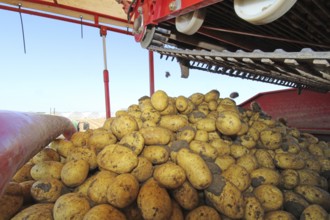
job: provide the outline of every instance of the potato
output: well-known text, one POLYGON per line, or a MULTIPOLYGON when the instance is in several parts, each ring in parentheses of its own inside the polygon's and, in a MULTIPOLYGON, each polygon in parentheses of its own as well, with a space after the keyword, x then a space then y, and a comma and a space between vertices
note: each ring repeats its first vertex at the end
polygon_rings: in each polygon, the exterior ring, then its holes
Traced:
POLYGON ((187 126, 182 128, 177 132, 176 136, 177 140, 184 140, 188 142, 189 143, 194 139, 196 132, 196 131, 193 127, 189 126, 187 126))
POLYGON ((216 120, 212 118, 204 118, 196 122, 196 125, 197 129, 202 130, 209 132, 215 131, 217 130, 215 124, 215 122, 216 120))
POLYGON ((160 115, 164 116, 167 115, 176 115, 178 112, 175 105, 175 101, 174 99, 169 97, 169 99, 167 107, 162 111, 160 111, 160 115))
POLYGON ((144 121, 141 127, 141 128, 152 127, 156 127, 157 125, 154 121, 148 120, 146 121, 144 121))
POLYGON ((206 142, 195 140, 194 140, 190 142, 189 147, 193 152, 198 154, 204 157, 210 158, 210 159, 214 160, 217 156, 217 150, 208 143, 206 142))
POLYGON ((122 208, 126 207, 132 203, 137 197, 139 190, 139 183, 135 177, 131 174, 125 173, 127 174, 121 174, 117 176, 113 179, 112 183, 110 183, 108 188, 107 191, 107 201, 113 206, 118 208, 122 208))
POLYGON ((61 156, 66 158, 68 154, 69 151, 74 148, 78 146, 76 146, 73 144, 74 143, 68 140, 62 139, 58 139, 54 141, 51 143, 51 147, 52 145, 56 145, 56 149, 57 151, 61 156))
POLYGON ((256 187, 262 184, 271 184, 276 186, 279 185, 280 181, 280 175, 278 171, 268 168, 260 168, 253 170, 251 173, 251 182, 253 187, 256 187))
POLYGON ((34 165, 31 169, 31 175, 34 180, 38 180, 48 178, 53 178, 60 179, 61 175, 61 172, 63 165, 62 163, 55 161, 43 161, 34 165))
POLYGON ((4 191, 4 192, 0 198, 0 220, 8 220, 12 218, 21 208, 23 204, 23 195, 21 186, 18 183, 14 182, 9 182, 6 187, 4 191))
POLYGON ((324 155, 323 148, 317 143, 314 143, 310 144, 307 148, 309 152, 313 155, 318 156, 322 156, 324 155))
POLYGON ((204 95, 204 100, 205 102, 209 102, 215 100, 215 101, 219 99, 220 95, 220 92, 219 91, 214 89, 215 90, 211 90, 204 95))
POLYGON ((175 105, 178 111, 182 112, 187 109, 188 105, 188 101, 186 97, 182 96, 178 96, 176 100, 175 101, 175 105))
POLYGON ((125 173, 129 172, 134 169, 137 165, 138 163, 137 155, 130 149, 119 144, 113 144, 105 147, 97 156, 97 162, 99 166, 100 167, 107 170, 117 173, 125 173))
POLYGON ((185 181, 186 179, 186 175, 184 169, 181 167, 172 162, 168 162, 158 166, 155 168, 153 176, 156 181, 162 186, 166 188, 173 189, 177 188, 182 185, 185 181))
POLYGON ((169 219, 170 220, 184 220, 184 216, 181 208, 176 201, 172 200, 172 213, 169 219))
POLYGON ((129 115, 123 115, 118 117, 117 117, 112 121, 110 129, 111 129, 111 131, 117 138, 119 140, 127 134, 132 133, 130 132, 137 131, 138 129, 138 125, 134 117, 133 117, 129 115))
POLYGON ((261 143, 262 143, 264 148, 274 150, 280 148, 282 143, 282 137, 281 133, 275 131, 270 129, 268 129, 260 132, 260 137, 261 143))
POLYGON ((77 193, 68 193, 58 198, 54 205, 53 212, 53 214, 54 220, 66 220, 79 219, 83 219, 84 215, 89 211, 90 207, 89 203, 86 197, 77 193))
POLYGON ((151 177, 153 173, 153 166, 151 162, 146 158, 141 156, 139 156, 138 159, 138 164, 131 172, 131 173, 139 182, 143 182, 151 177))
POLYGON ((33 184, 36 181, 34 180, 27 180, 29 181, 20 182, 19 185, 20 185, 22 189, 22 193, 23 197, 24 205, 29 204, 33 202, 33 198, 31 194, 31 188, 33 184))
POLYGON ((220 134, 219 135, 218 131, 214 131, 212 132, 208 132, 208 140, 211 141, 218 139, 221 139, 220 134))
POLYGON ((94 133, 90 136, 88 140, 88 144, 89 148, 90 148, 96 151, 96 152, 100 152, 104 147, 111 144, 115 144, 117 141, 116 137, 111 133, 109 132, 105 132, 107 133, 94 133))
POLYGON ((268 168, 275 169, 275 165, 273 161, 273 159, 271 155, 267 150, 263 149, 258 149, 255 153, 255 155, 257 159, 259 166, 260 167, 264 167, 268 168))
POLYGON ((329 215, 325 209, 321 206, 316 204, 312 204, 305 208, 301 215, 300 219, 309 220, 318 220, 325 219, 323 220, 329 219, 329 215))
POLYGON ((278 167, 282 169, 301 169, 305 167, 305 161, 300 157, 295 154, 287 153, 278 153, 277 155, 276 153, 274 160, 274 164, 278 167))
POLYGON ((30 162, 29 162, 25 164, 20 168, 19 169, 12 178, 12 181, 20 183, 21 182, 27 181, 29 180, 33 180, 33 179, 30 172, 34 164, 30 162))
POLYGON ((70 139, 70 140, 73 144, 74 145, 78 147, 81 147, 86 146, 87 143, 90 135, 91 135, 91 133, 85 132, 79 131, 81 132, 75 132, 70 139))
POLYGON ((86 160, 89 164, 89 169, 91 170, 95 169, 98 165, 97 163, 97 159, 95 151, 88 148, 84 148, 78 147, 76 148, 74 148, 69 151, 67 157, 67 161, 76 160, 86 160))
POLYGON ((165 188, 161 187, 157 182, 157 181, 152 178, 151 177, 148 181, 143 184, 140 190, 137 198, 137 202, 138 206, 142 213, 143 218, 147 220, 169 219, 172 213, 172 203, 170 197, 165 188))
POLYGON ((93 176, 91 181, 87 190, 87 194, 90 199, 94 202, 98 204, 103 203, 107 203, 107 190, 109 186, 117 175, 116 173, 109 171, 100 171, 94 177, 93 176))
POLYGON ((189 98, 194 105, 198 105, 202 103, 204 100, 204 95, 201 93, 195 93, 190 96, 189 97, 189 98))
POLYGON ((138 207, 137 203, 135 202, 133 203, 129 206, 125 208, 122 210, 125 215, 127 220, 144 220, 142 216, 141 210, 138 207))
POLYGON ((216 139, 212 140, 210 144, 217 150, 218 154, 218 156, 229 155, 230 153, 230 146, 232 143, 231 141, 222 139, 216 139))
POLYGON ((232 144, 230 147, 230 155, 236 159, 241 157, 249 153, 249 150, 245 147, 243 145, 237 144, 232 144))
POLYGON ((283 209, 286 211, 290 212, 292 214, 296 217, 299 218, 301 215, 303 211, 309 204, 304 198, 304 197, 290 190, 285 190, 284 192, 283 190, 284 200, 283 209))
MULTIPOLYGON (((82 184, 75 188, 74 192, 80 193, 81 194, 87 197, 88 197, 88 190, 91 184, 95 179, 96 175, 91 175, 93 176, 89 176, 82 184)), ((105 172, 107 172, 106 170, 105 172)))
POLYGON ((258 166, 259 166, 256 158, 255 155, 251 154, 246 154, 241 157, 237 159, 237 165, 241 165, 239 166, 243 167, 250 173, 254 170, 258 168, 258 166))
POLYGON ((208 115, 210 111, 209 112, 208 103, 204 102, 199 105, 195 107, 197 107, 197 111, 201 112, 206 116, 208 115))
POLYGON ((171 131, 165 128, 159 127, 148 127, 144 128, 141 128, 139 132, 141 133, 144 139, 145 143, 145 145, 165 145, 169 143, 171 139, 172 133, 171 131))
POLYGON ((181 207, 187 210, 191 210, 197 207, 199 203, 199 198, 198 191, 188 182, 190 181, 185 181, 181 186, 173 190, 172 191, 173 198, 176 200, 181 207))
POLYGON ((191 184, 197 189, 204 189, 208 187, 211 183, 212 181, 212 176, 210 171, 204 160, 198 154, 191 152, 187 149, 183 148, 184 149, 179 150, 177 156, 177 161, 178 165, 182 167, 185 171, 188 179, 191 184))
POLYGON ((126 135, 120 140, 119 144, 123 145, 129 148, 137 155, 138 155, 142 152, 144 145, 144 139, 141 133, 137 131, 134 131, 126 135))
POLYGON ((221 174, 224 177, 234 185, 241 191, 243 192, 244 191, 250 186, 251 182, 251 180, 250 175, 246 169, 238 165, 234 164, 233 164, 221 174))
POLYGON ((206 142, 210 141, 209 140, 209 133, 207 131, 203 130, 197 130, 195 135, 194 140, 206 142))
POLYGON ((34 199, 38 202, 50 202, 48 203, 54 202, 61 196, 64 191, 64 187, 63 183, 59 180, 54 178, 48 178, 46 179, 42 179, 35 182, 33 184, 31 188, 31 194, 34 199))
POLYGON ((225 135, 235 135, 240 131, 241 127, 241 123, 239 115, 237 113, 230 111, 224 111, 220 112, 216 121, 216 126, 219 132, 220 132, 225 135))
POLYGON ((219 175, 214 175, 213 178, 212 185, 204 191, 206 197, 217 210, 230 218, 235 219, 243 218, 244 214, 244 200, 242 195, 239 189, 229 181, 225 180, 225 178, 219 175))
POLYGON ((191 124, 195 124, 200 120, 206 118, 206 115, 202 112, 197 110, 193 110, 195 111, 192 111, 189 115, 188 119, 191 124))
POLYGON ((308 158, 306 159, 305 160, 306 165, 305 168, 308 169, 309 169, 319 173, 321 172, 321 164, 317 159, 313 158, 308 158))
POLYGON ((303 185, 299 185, 293 190, 297 193, 303 196, 309 203, 313 204, 317 204, 321 206, 327 211, 329 212, 330 210, 330 193, 320 188, 315 186, 303 185))
POLYGON ((326 179, 322 176, 318 175, 320 174, 312 170, 304 169, 303 170, 299 170, 297 171, 299 175, 299 185, 310 185, 319 187, 325 190, 328 190, 328 184, 324 185, 324 182, 326 182, 326 179))
POLYGON ((160 164, 165 163, 169 158, 170 149, 166 146, 158 145, 150 145, 152 146, 148 146, 144 147, 144 148, 141 155, 147 159, 153 164, 160 164))
POLYGON ((82 160, 80 159, 78 160, 72 160, 67 162, 63 167, 61 171, 61 179, 64 184, 69 187, 75 187, 83 183, 87 177, 89 170, 89 164, 86 160, 82 160))
POLYGON ((108 204, 101 204, 93 207, 87 212, 83 218, 83 220, 107 220, 111 219, 122 220, 126 220, 126 218, 124 214, 120 211, 112 206, 108 204))
POLYGON ((221 220, 221 218, 218 212, 213 208, 209 206, 203 205, 202 205, 190 211, 186 216, 185 220, 221 220))
POLYGON ((299 186, 300 178, 299 180, 299 175, 297 171, 292 169, 286 169, 281 172, 280 185, 282 188, 287 189, 289 190, 295 188, 298 184, 299 186))
POLYGON ((143 111, 147 109, 154 109, 154 107, 152 106, 150 97, 146 96, 141 97, 138 101, 140 110, 143 111))
POLYGON ((265 215, 265 220, 279 220, 277 219, 286 220, 296 220, 296 218, 290 213, 285 211, 279 210, 275 211, 267 212, 265 215))
POLYGON ((60 161, 60 157, 59 153, 55 150, 51 148, 44 148, 34 156, 32 158, 32 163, 36 164, 37 163, 43 161, 60 161))
POLYGON ((235 163, 235 159, 232 156, 228 155, 223 155, 225 156, 220 156, 216 158, 215 163, 219 166, 222 171, 224 171, 228 169, 231 165, 235 163))
POLYGON ((240 137, 241 143, 241 145, 246 147, 247 149, 251 149, 255 147, 257 143, 254 139, 250 134, 245 134, 240 137))
POLYGON ((182 128, 188 125, 188 121, 187 118, 183 117, 180 115, 165 115, 161 117, 159 124, 159 126, 166 128, 174 132, 176 132, 182 128))
POLYGON ((163 111, 167 107, 169 98, 165 91, 160 90, 158 90, 153 93, 151 97, 151 103, 154 108, 158 111, 163 111))
POLYGON ((52 203, 38 203, 33 205, 32 205, 24 209, 15 215, 11 220, 53 220, 53 210, 54 204, 52 203))
POLYGON ((284 199, 283 196, 282 192, 275 186, 270 184, 263 184, 265 185, 261 185, 255 188, 253 192, 257 199, 259 200, 263 207, 265 212, 274 211, 279 209, 282 207, 284 199))
POLYGON ((192 113, 195 108, 195 106, 191 100, 189 98, 188 100, 188 104, 187 108, 183 111, 180 113, 183 115, 188 115, 192 113))
POLYGON ((257 198, 252 194, 246 194, 248 195, 244 195, 245 208, 244 219, 249 220, 263 220, 264 218, 264 210, 261 204, 257 198))
POLYGON ((149 108, 144 110, 143 110, 141 114, 141 117, 140 117, 143 122, 148 121, 149 121, 153 122, 157 124, 160 120, 161 119, 161 115, 160 112, 153 108, 149 108))

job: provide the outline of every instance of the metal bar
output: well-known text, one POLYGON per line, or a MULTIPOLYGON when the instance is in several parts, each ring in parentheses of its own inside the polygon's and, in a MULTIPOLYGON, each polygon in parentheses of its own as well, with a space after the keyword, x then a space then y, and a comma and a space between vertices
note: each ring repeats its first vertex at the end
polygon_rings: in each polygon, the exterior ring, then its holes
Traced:
POLYGON ((149 50, 149 76, 150 92, 150 96, 153 96, 151 95, 155 92, 154 79, 154 60, 153 51, 149 50))
POLYGON ((110 102, 109 82, 109 74, 107 68, 106 43, 106 30, 101 28, 100 30, 101 32, 103 49, 104 67, 103 75, 105 94, 105 98, 106 114, 106 118, 110 118, 111 117, 110 102))

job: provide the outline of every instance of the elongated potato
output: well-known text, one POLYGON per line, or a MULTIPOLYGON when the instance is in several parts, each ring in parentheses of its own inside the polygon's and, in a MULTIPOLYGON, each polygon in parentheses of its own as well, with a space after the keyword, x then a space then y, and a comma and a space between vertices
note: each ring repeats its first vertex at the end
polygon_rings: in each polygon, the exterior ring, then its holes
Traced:
POLYGON ((275 165, 273 161, 273 159, 271 155, 267 150, 263 149, 258 149, 255 153, 255 155, 259 165, 259 167, 264 167, 268 168, 275 169, 275 165))
POLYGON ((168 146, 156 145, 150 145, 152 146, 148 146, 144 147, 144 148, 141 155, 147 159, 153 164, 160 164, 164 163, 168 161, 170 152, 168 146))
POLYGON ((11 220, 42 220, 53 220, 53 210, 54 204, 52 203, 39 203, 32 205, 24 209, 15 215, 11 220))
POLYGON ((165 115, 161 117, 159 124, 159 126, 166 128, 174 132, 176 132, 182 128, 188 125, 188 119, 180 115, 165 115))
POLYGON ((213 100, 218 100, 220 96, 220 92, 218 90, 212 89, 214 90, 211 90, 204 95, 204 100, 205 102, 209 102, 213 100))
POLYGON ((47 147, 48 148, 45 148, 39 152, 31 159, 33 164, 35 164, 42 161, 60 161, 60 157, 59 153, 55 150, 47 147))
POLYGON ((188 179, 191 184, 197 189, 204 189, 208 187, 211 183, 212 181, 212 176, 210 171, 205 162, 198 154, 191 152, 187 149, 184 148, 180 150, 179 151, 177 155, 177 161, 178 165, 182 167, 185 171, 188 179))
POLYGON ((307 206, 302 213, 300 218, 306 220, 314 220, 329 219, 329 215, 326 210, 319 205, 315 204, 311 205, 307 206))
POLYGON ((182 96, 178 96, 175 102, 175 105, 178 111, 182 112, 187 109, 188 105, 188 101, 186 97, 182 96))
POLYGON ((55 161, 43 161, 36 164, 31 168, 31 175, 34 180, 38 180, 48 178, 53 178, 60 179, 61 177, 61 171, 63 167, 63 164, 59 162, 55 161))
POLYGON ((196 122, 196 125, 197 129, 204 130, 208 132, 216 131, 215 120, 216 119, 210 118, 204 118, 196 122))
POLYGON ((280 174, 275 170, 268 168, 258 168, 260 169, 255 169, 255 170, 251 172, 251 177, 252 181, 251 182, 253 187, 256 187, 262 184, 271 184, 276 186, 279 185, 280 181, 280 174))
POLYGON ((275 155, 274 162, 276 166, 282 169, 301 169, 305 167, 305 162, 302 158, 295 154, 287 153, 279 153, 275 155))
POLYGON ((89 138, 87 143, 89 147, 89 148, 93 149, 97 152, 99 152, 106 146, 111 144, 115 144, 117 141, 116 137, 111 133, 109 132, 105 132, 107 133, 93 133, 89 138))
POLYGON ((309 204, 304 198, 304 197, 299 194, 294 192, 290 190, 284 190, 283 193, 284 197, 284 201, 283 208, 284 210, 289 212, 298 218, 300 217, 303 211, 309 204))
POLYGON ((31 170, 34 165, 33 163, 29 162, 25 164, 15 173, 16 174, 12 177, 12 181, 20 183, 21 182, 27 181, 29 180, 33 180, 32 176, 31 175, 31 170))
POLYGON ((212 145, 208 143, 203 141, 194 140, 190 142, 189 147, 193 152, 198 154, 202 156, 204 156, 213 160, 218 156, 218 152, 217 151, 212 145))
POLYGON ((160 185, 165 187, 166 188, 173 189, 177 188, 182 185, 185 181, 186 179, 186 175, 184 169, 181 167, 172 162, 167 162, 156 167, 154 171, 153 177, 160 185))
POLYGON ((244 200, 246 205, 245 208, 244 219, 249 220, 263 220, 264 218, 264 210, 261 204, 257 198, 252 194, 247 194, 245 195, 244 196, 244 200))
POLYGON ((165 145, 169 143, 171 139, 172 132, 169 130, 165 128, 159 127, 146 127, 139 130, 139 131, 142 135, 144 139, 146 145, 165 145))

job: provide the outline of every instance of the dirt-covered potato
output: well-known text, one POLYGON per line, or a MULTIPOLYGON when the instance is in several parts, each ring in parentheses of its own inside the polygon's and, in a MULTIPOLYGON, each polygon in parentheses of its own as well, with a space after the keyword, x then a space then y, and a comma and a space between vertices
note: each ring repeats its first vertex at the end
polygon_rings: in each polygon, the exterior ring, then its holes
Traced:
POLYGON ((263 145, 264 148, 274 150, 280 148, 282 143, 282 137, 281 133, 275 131, 270 129, 268 129, 260 132, 260 140, 263 145))
POLYGON ((184 140, 188 142, 189 143, 194 139, 196 132, 196 131, 193 127, 189 126, 187 126, 182 128, 177 132, 176 136, 177 140, 184 140))
POLYGON ((97 175, 92 175, 90 176, 80 185, 74 189, 74 192, 80 193, 81 194, 87 197, 88 197, 88 190, 91 184, 94 180, 96 176, 97 175))
POLYGON ((107 191, 107 201, 112 205, 115 207, 120 208, 124 208, 131 204, 137 197, 139 190, 139 183, 135 177, 131 174, 127 173, 123 174, 121 174, 115 177, 111 183, 110 183, 108 188, 107 191))
POLYGON ((169 219, 170 220, 184 220, 184 217, 182 209, 179 205, 175 200, 172 200, 172 213, 169 219))
POLYGON ((251 180, 250 175, 247 170, 239 165, 235 164, 233 164, 221 174, 229 181, 233 184, 242 192, 246 190, 251 184, 251 180))
POLYGON ((182 112, 187 109, 188 105, 188 99, 186 97, 182 96, 178 96, 175 101, 175 105, 178 111, 182 112))
POLYGON ((115 144, 117 141, 116 137, 111 133, 109 132, 104 132, 100 133, 93 133, 89 138, 87 143, 88 143, 89 148, 93 149, 97 152, 99 152, 106 146, 111 144, 115 144))
POLYGON ((63 195, 57 199, 54 205, 53 212, 53 214, 54 220, 66 220, 79 219, 83 219, 84 215, 89 211, 90 207, 90 205, 87 198, 84 196, 80 194, 76 193, 69 193, 63 195))
POLYGON ((230 155, 236 159, 237 159, 249 153, 249 149, 248 149, 244 146, 240 144, 235 144, 235 143, 230 146, 230 155))
POLYGON ((192 210, 186 215, 185 220, 221 220, 221 218, 218 212, 213 208, 209 206, 203 205, 192 210))
POLYGON ((325 210, 329 212, 330 210, 330 193, 320 188, 315 186, 305 185, 299 185, 293 190, 297 193, 301 195, 311 204, 316 204, 322 206, 325 210))
POLYGON ((137 166, 138 162, 137 155, 130 149, 122 145, 118 144, 113 144, 105 147, 97 156, 97 162, 100 168, 101 168, 117 173, 125 173, 129 172, 135 168, 137 166))
POLYGON ((212 175, 207 165, 203 159, 198 154, 194 153, 187 149, 183 148, 184 149, 179 150, 177 156, 177 161, 178 165, 182 167, 185 170, 187 178, 192 185, 197 189, 204 189, 208 187, 211 183, 212 181, 212 175))
POLYGON ((34 182, 31 188, 31 194, 34 199, 39 202, 50 202, 48 203, 54 202, 65 192, 63 183, 59 180, 54 178, 47 178, 49 179, 44 179, 38 180, 34 182))
POLYGON ((143 218, 147 220, 154 220, 169 219, 172 213, 172 203, 169 195, 165 188, 161 187, 155 179, 151 178, 143 184, 140 190, 137 198, 137 202, 138 206, 142 213, 143 218))
POLYGON ((265 185, 261 185, 255 188, 253 192, 257 199, 259 200, 263 207, 265 212, 274 211, 279 209, 282 207, 284 199, 283 194, 280 189, 273 185, 269 184, 263 184, 265 185))
POLYGON ((92 170, 96 168, 98 166, 97 161, 96 152, 93 150, 88 148, 78 147, 72 149, 68 152, 67 159, 66 161, 77 160, 84 160, 88 162, 89 164, 89 169, 92 170))
POLYGON ((172 191, 172 195, 173 197, 178 203, 181 207, 187 210, 191 210, 197 207, 199 203, 199 198, 198 191, 188 182, 190 181, 185 181, 181 186, 173 190, 172 191))
POLYGON ((264 210, 261 204, 257 198, 252 194, 245 194, 244 196, 245 208, 244 219, 249 220, 263 220, 264 218, 264 210))
POLYGON ((166 128, 174 132, 176 132, 182 128, 188 125, 188 119, 180 115, 165 115, 161 117, 159 124, 159 126, 166 128))
POLYGON ((255 155, 259 165, 259 167, 264 167, 268 168, 275 169, 275 165, 273 161, 273 159, 269 151, 268 151, 264 149, 257 149, 257 152, 256 150, 255 155))
POLYGON ((309 204, 304 198, 304 197, 299 194, 294 192, 291 190, 284 190, 283 193, 284 197, 284 201, 283 208, 284 210, 289 212, 295 216, 297 218, 299 218, 301 215, 303 211, 309 204))
POLYGON ((268 168, 262 167, 264 168, 258 168, 251 172, 251 182, 253 187, 256 187, 262 184, 271 184, 276 186, 279 185, 280 181, 280 175, 278 171, 268 168))
POLYGON ((60 179, 61 177, 61 172, 63 165, 61 162, 55 161, 43 161, 34 165, 31 169, 31 175, 34 180, 38 180, 48 178, 53 178, 60 179))
POLYGON ((144 139, 146 145, 165 145, 169 143, 171 139, 172 133, 171 131, 165 128, 159 127, 144 127, 146 128, 141 128, 139 132, 141 133, 144 139))
POLYGON ((44 148, 34 156, 32 157, 31 162, 35 164, 42 161, 60 161, 60 157, 59 153, 55 150, 51 148, 44 148))
POLYGON ((137 131, 134 131, 130 133, 125 135, 120 141, 119 144, 123 145, 129 148, 137 155, 138 155, 142 152, 144 145, 144 139, 141 133, 137 131))
POLYGON ((160 121, 161 117, 161 116, 160 112, 155 109, 151 107, 152 108, 148 108, 142 111, 141 116, 142 117, 140 117, 143 122, 150 121, 155 123, 156 124, 160 121))
POLYGON ((233 156, 227 155, 223 155, 225 156, 218 156, 215 161, 215 162, 219 167, 222 171, 224 171, 228 169, 231 165, 235 163, 235 158, 231 157, 233 156))
POLYGON ((250 173, 254 170, 258 168, 258 166, 259 166, 256 158, 254 154, 246 154, 237 159, 236 163, 241 166, 243 167, 250 173))
POLYGON ((211 146, 213 146, 217 151, 218 152, 218 156, 229 155, 230 153, 230 145, 233 143, 231 142, 232 141, 226 140, 219 138, 220 139, 215 139, 210 142, 211 146))
POLYGON ((29 162, 25 164, 15 173, 16 174, 12 177, 12 181, 20 183, 21 182, 27 181, 29 180, 33 180, 33 179, 31 175, 31 170, 34 165, 33 163, 29 162))
POLYGON ((141 154, 141 155, 147 159, 153 164, 160 164, 164 163, 168 161, 169 157, 170 150, 169 150, 168 146, 156 145, 152 145, 148 146, 145 146, 141 154))
POLYGON ((207 131, 203 130, 197 130, 195 135, 194 140, 206 142, 210 141, 209 140, 209 133, 207 131))
POLYGON ((288 190, 295 188, 298 184, 299 186, 300 178, 299 180, 299 175, 297 171, 292 169, 286 169, 282 171, 280 175, 281 175, 280 180, 280 186, 285 189, 289 189, 288 190))
POLYGON ((218 153, 216 149, 210 144, 206 142, 197 140, 194 140, 190 142, 189 147, 193 152, 205 157, 209 158, 213 160, 218 156, 218 153))
POLYGON ((215 101, 219 99, 220 95, 220 92, 218 90, 212 89, 214 90, 211 90, 204 95, 204 100, 205 102, 209 102, 213 100, 215 100, 215 101))
POLYGON ((67 162, 63 167, 61 171, 61 179, 64 184, 69 187, 75 187, 83 183, 87 177, 88 176, 89 168, 89 163, 85 160, 80 160, 72 160, 67 162))
POLYGON ((159 111, 163 111, 168 105, 169 98, 165 91, 160 90, 158 90, 154 92, 151 97, 151 103, 154 108, 159 111))
POLYGON ((325 209, 321 206, 316 204, 312 204, 312 205, 307 206, 303 211, 301 215, 300 219, 307 220, 319 220, 323 219, 325 220, 329 219, 329 215, 325 209))
MULTIPOLYGON (((92 177, 91 181, 88 185, 87 191, 87 195, 89 199, 98 204, 105 203, 107 203, 107 190, 109 186, 117 175, 116 173, 109 171, 101 171, 96 174, 96 175, 92 177)), ((85 194, 83 193, 78 193, 83 195, 85 194)))
POLYGON ((312 170, 307 169, 297 170, 299 177, 299 185, 310 185, 319 187, 323 189, 328 190, 328 186, 326 178, 322 176, 318 173, 312 170))
POLYGON ((53 220, 53 210, 54 204, 52 203, 37 203, 35 204, 30 206, 24 209, 15 215, 11 220, 53 220))
POLYGON ((274 162, 276 166, 282 169, 295 169, 295 170, 304 168, 305 166, 305 161, 300 157, 296 154, 288 153, 279 153, 275 155, 274 162))
POLYGON ((110 126, 111 131, 117 138, 119 140, 127 134, 132 133, 130 132, 137 131, 138 129, 138 125, 134 117, 133 117, 129 115, 121 115, 121 116, 114 118, 114 119, 111 124, 111 128, 110 126))
POLYGON ((225 135, 234 135, 238 133, 240 131, 241 127, 241 122, 240 118, 238 114, 232 111, 223 111, 221 112, 220 112, 216 121, 216 126, 219 132, 220 132, 225 135))
POLYGON ((121 220, 126 220, 126 218, 124 214, 119 210, 108 204, 101 204, 93 207, 87 212, 83 218, 83 220, 108 220, 112 219, 121 220))
POLYGON ((166 188, 173 189, 177 188, 182 185, 185 181, 186 179, 186 175, 184 169, 178 165, 172 162, 168 162, 158 166, 155 168, 153 176, 156 181, 162 186, 166 188))
POLYGON ((268 212, 265 214, 265 218, 263 219, 268 220, 279 220, 277 219, 286 220, 296 220, 295 216, 294 216, 290 213, 285 211, 279 210, 275 211, 272 211, 268 212))
POLYGON ((151 162, 146 158, 141 156, 139 156, 138 159, 138 164, 131 172, 131 173, 139 182, 143 182, 151 177, 153 173, 153 166, 151 162))
POLYGON ((9 182, 4 191, 4 193, 0 198, 0 220, 8 220, 16 214, 21 208, 23 204, 23 198, 22 189, 19 183, 13 182, 9 182))

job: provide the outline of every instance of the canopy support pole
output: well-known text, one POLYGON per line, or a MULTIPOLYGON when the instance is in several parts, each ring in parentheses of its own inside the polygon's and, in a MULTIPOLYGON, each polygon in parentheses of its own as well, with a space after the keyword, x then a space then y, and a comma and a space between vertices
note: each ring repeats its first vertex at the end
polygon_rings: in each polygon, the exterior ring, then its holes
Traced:
POLYGON ((107 63, 106 48, 106 39, 107 31, 106 27, 101 26, 100 30, 100 34, 102 38, 103 46, 104 67, 103 75, 105 94, 105 98, 106 114, 106 118, 110 118, 111 117, 110 104, 110 100, 109 81, 109 75, 107 67, 107 63))
POLYGON ((150 96, 153 96, 151 95, 155 92, 154 79, 154 60, 153 51, 150 51, 149 49, 149 76, 150 92, 150 96))

